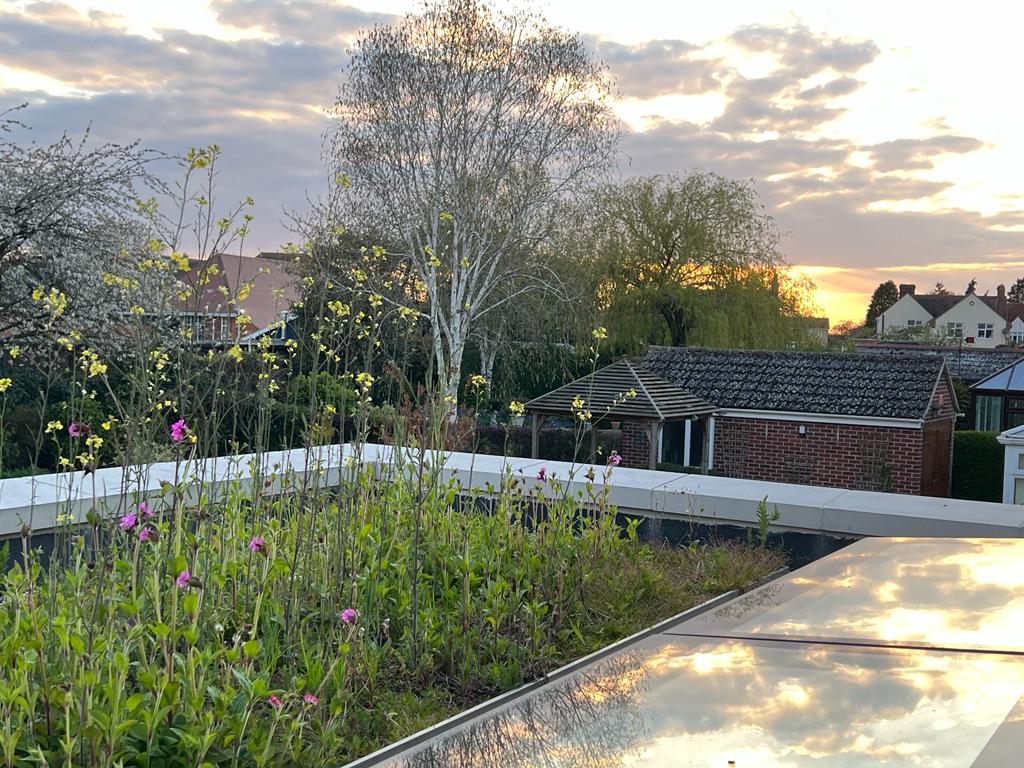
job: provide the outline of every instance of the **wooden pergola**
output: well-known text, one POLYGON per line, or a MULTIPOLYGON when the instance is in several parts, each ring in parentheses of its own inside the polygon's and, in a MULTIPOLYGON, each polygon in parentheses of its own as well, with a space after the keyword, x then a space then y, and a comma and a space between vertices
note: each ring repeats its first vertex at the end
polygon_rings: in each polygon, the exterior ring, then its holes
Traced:
POLYGON ((568 416, 578 420, 580 412, 591 412, 589 423, 591 457, 596 457, 596 426, 601 421, 631 421, 641 423, 649 441, 649 468, 655 469, 658 462, 661 431, 665 422, 689 420, 715 414, 715 406, 627 359, 622 359, 526 403, 525 408, 532 416, 531 456, 538 458, 540 430, 547 416, 568 416), (582 408, 575 406, 581 399, 583 403, 582 408))

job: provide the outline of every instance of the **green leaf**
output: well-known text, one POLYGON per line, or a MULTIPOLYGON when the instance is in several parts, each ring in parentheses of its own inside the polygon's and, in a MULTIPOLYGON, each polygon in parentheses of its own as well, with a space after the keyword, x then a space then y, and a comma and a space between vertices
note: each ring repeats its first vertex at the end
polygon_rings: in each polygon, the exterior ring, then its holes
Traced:
POLYGON ((255 639, 251 639, 243 644, 242 648, 244 653, 247 658, 253 658, 259 653, 261 646, 259 640, 255 639))

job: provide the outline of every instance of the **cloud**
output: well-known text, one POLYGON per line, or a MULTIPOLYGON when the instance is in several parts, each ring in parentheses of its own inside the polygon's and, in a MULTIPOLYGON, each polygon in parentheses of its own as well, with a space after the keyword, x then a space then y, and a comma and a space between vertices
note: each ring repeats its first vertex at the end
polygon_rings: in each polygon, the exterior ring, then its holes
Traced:
MULTIPOLYGON (((967 155, 985 147, 978 138, 956 131, 942 115, 922 117, 923 134, 864 144, 842 133, 838 119, 863 102, 871 66, 884 57, 875 42, 823 34, 801 24, 744 26, 718 41, 656 40, 631 45, 588 36, 585 41, 609 67, 623 96, 651 116, 644 131, 625 135, 621 171, 626 175, 683 172, 697 167, 754 182, 785 233, 784 249, 794 263, 837 268, 856 266, 858 273, 819 273, 820 283, 843 279, 845 287, 859 291, 893 265, 1016 264, 1024 253, 1024 209, 1019 200, 1003 200, 1006 211, 987 217, 968 210, 914 212, 901 209, 934 205, 951 184, 935 172, 942 157, 967 155), (675 96, 699 97, 714 111, 699 119, 662 114, 675 96)), ((251 248, 274 248, 290 236, 281 222, 281 208, 304 209, 306 193, 321 189, 323 109, 334 101, 349 46, 360 31, 396 18, 322 0, 213 0, 211 7, 222 29, 204 35, 194 30, 162 29, 147 37, 129 33, 120 17, 95 11, 81 12, 61 2, 31 2, 19 11, 0 9, 0 67, 38 75, 63 84, 62 96, 34 91, 0 90, 0 108, 29 100, 34 105, 23 114, 40 140, 91 125, 94 138, 124 143, 141 137, 146 145, 169 151, 215 142, 223 146, 222 193, 227 200, 253 195, 258 201, 251 248)))
POLYGON ((325 0, 214 0, 211 6, 222 24, 245 30, 260 30, 278 39, 293 42, 333 42, 352 38, 358 31, 380 24, 390 24, 397 18, 393 15, 363 11, 353 7, 325 0))
POLYGON ((698 94, 719 90, 726 67, 722 59, 701 54, 702 47, 679 40, 658 40, 636 45, 629 45, 591 37, 586 42, 609 67, 623 96, 644 99, 676 93, 698 94))

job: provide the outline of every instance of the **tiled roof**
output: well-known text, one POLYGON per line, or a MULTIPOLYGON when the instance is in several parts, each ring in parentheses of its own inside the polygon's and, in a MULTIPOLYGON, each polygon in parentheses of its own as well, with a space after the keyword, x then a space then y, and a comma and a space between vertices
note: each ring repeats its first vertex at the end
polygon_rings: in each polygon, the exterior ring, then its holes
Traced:
POLYGON ((1024 351, 1009 349, 962 349, 951 348, 917 347, 908 344, 903 346, 879 344, 858 344, 856 350, 858 354, 881 355, 891 355, 901 357, 940 357, 944 359, 951 375, 968 383, 976 382, 987 377, 1024 357, 1024 351))
POLYGON ((652 346, 641 363, 645 368, 721 408, 916 419, 924 417, 945 362, 939 357, 904 357, 812 352, 734 350, 652 346))
POLYGON ((573 401, 580 397, 585 403, 585 408, 593 413, 596 418, 606 415, 613 419, 656 421, 679 419, 713 413, 715 406, 697 397, 646 369, 626 360, 620 360, 526 403, 526 409, 534 413, 562 415, 574 413, 573 401), (636 392, 628 397, 626 392, 636 392))

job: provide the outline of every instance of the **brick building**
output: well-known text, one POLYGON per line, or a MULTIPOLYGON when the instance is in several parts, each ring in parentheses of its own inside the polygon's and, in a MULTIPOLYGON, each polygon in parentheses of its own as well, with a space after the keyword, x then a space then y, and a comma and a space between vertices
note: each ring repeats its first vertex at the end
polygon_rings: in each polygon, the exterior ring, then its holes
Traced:
MULTIPOLYGON (((943 359, 827 353, 652 347, 638 365, 717 407, 716 414, 707 421, 705 466, 713 473, 730 477, 948 497, 952 454, 952 436, 958 405, 948 369, 943 359)), ((624 421, 622 454, 629 465, 646 467, 653 433, 662 461, 680 452, 675 444, 682 437, 669 430, 647 431, 624 421)))

